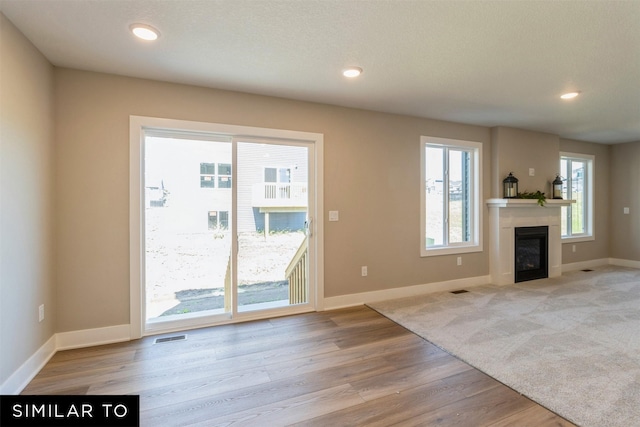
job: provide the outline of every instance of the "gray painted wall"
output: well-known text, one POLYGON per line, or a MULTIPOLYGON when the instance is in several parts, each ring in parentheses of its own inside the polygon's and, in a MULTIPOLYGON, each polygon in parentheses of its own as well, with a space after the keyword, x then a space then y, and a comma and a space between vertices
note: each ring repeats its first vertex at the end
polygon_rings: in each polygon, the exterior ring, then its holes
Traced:
POLYGON ((609 192, 611 196, 610 203, 611 236, 610 253, 611 257, 620 259, 640 261, 640 141, 612 146, 611 165, 611 185, 609 192), (624 206, 629 208, 629 214, 624 214, 624 206))
POLYGON ((52 251, 54 206, 55 202, 53 176, 54 125, 53 114, 53 68, 28 40, 0 13, 0 141, 0 237, 0 385, 51 337, 55 330, 56 308, 54 298, 52 251), (45 320, 38 322, 38 306, 45 304, 45 320))

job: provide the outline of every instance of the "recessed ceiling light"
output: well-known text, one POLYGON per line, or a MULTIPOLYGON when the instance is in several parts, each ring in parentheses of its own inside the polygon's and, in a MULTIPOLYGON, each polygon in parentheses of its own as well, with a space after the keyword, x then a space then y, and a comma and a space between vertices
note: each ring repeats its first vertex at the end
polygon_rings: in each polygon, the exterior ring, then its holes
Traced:
POLYGON ((151 26, 144 24, 131 24, 130 29, 134 35, 141 39, 145 40, 150 41, 156 40, 159 36, 159 31, 151 26))
POLYGON ((353 78, 358 76, 363 72, 362 68, 356 67, 350 67, 344 70, 343 71, 343 75, 346 77, 353 78))
POLYGON ((568 92, 570 93, 566 93, 560 96, 561 98, 566 100, 575 98, 576 97, 581 93, 579 92, 568 92))

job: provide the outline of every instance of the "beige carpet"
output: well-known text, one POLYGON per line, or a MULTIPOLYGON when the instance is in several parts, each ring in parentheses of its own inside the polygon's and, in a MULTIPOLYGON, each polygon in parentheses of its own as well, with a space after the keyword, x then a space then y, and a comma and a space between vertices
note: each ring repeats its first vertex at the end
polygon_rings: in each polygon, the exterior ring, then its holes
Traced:
POLYGON ((623 427, 640 426, 640 270, 620 267, 603 267, 590 272, 581 271, 566 273, 560 278, 537 280, 506 286, 485 285, 469 288, 469 292, 460 294, 442 293, 374 303, 370 307, 528 397, 580 426, 589 427, 619 426, 623 427))

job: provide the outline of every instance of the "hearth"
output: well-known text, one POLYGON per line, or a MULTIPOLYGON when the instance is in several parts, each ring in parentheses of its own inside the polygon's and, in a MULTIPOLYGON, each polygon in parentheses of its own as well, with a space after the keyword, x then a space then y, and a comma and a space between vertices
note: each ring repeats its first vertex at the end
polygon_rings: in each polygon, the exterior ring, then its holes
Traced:
POLYGON ((514 270, 516 283, 531 280, 539 279, 548 277, 548 226, 535 226, 531 227, 515 227, 515 263, 514 270))

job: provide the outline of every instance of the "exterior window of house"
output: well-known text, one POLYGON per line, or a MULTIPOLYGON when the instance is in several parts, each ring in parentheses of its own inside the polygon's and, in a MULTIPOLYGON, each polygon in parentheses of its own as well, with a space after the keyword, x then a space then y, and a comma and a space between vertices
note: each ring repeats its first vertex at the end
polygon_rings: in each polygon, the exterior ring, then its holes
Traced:
POLYGON ((218 163, 218 188, 231 188, 231 163, 218 163))
POLYGON ((201 188, 215 188, 215 163, 200 163, 200 184, 201 188))
POLYGON ((220 228, 224 229, 228 229, 229 225, 229 215, 228 211, 208 211, 208 230, 215 230, 220 228))
POLYGON ((231 188, 231 164, 225 163, 200 163, 200 184, 201 188, 216 188, 216 181, 217 183, 217 188, 231 188))
POLYGON ((264 182, 277 182, 277 168, 265 168, 264 171, 264 182))
POLYGON ((290 177, 291 173, 289 168, 285 168, 265 167, 264 182, 275 183, 290 183, 290 177))
POLYGON ((231 188, 231 164, 225 163, 217 163, 218 171, 218 188, 231 188))
POLYGON ((480 143, 422 136, 421 141, 421 242, 421 255, 426 256, 481 251, 481 214, 480 210, 481 190, 481 157, 482 147, 480 143))
POLYGON ((560 164, 560 174, 565 180, 563 187, 563 198, 576 201, 569 207, 561 207, 561 233, 563 239, 588 240, 593 240, 593 165, 595 160, 594 156, 569 153, 561 153, 560 164))
POLYGON ((264 167, 265 198, 270 199, 291 199, 291 189, 289 184, 291 183, 291 168, 264 167))

